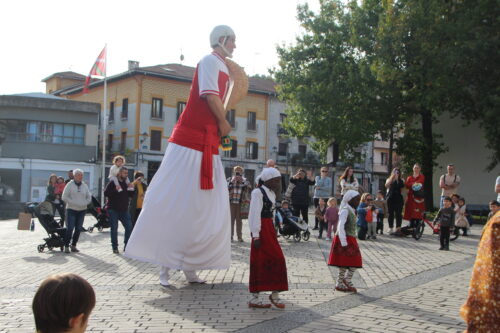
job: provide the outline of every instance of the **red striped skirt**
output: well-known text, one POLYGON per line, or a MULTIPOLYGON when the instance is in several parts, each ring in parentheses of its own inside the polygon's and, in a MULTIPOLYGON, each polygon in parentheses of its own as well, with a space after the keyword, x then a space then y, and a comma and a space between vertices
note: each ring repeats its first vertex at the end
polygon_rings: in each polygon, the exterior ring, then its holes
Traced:
POLYGON ((361 254, 356 238, 351 236, 347 236, 347 243, 348 243, 346 247, 342 247, 339 236, 337 234, 333 240, 328 263, 328 265, 332 266, 345 267, 351 267, 362 268, 362 258, 361 254))
POLYGON ((288 284, 286 264, 282 250, 277 240, 276 232, 273 226, 273 222, 272 218, 261 218, 261 230, 259 235, 261 243, 260 249, 256 249, 252 241, 250 256, 250 271, 249 292, 274 291, 284 291, 288 290, 288 284))

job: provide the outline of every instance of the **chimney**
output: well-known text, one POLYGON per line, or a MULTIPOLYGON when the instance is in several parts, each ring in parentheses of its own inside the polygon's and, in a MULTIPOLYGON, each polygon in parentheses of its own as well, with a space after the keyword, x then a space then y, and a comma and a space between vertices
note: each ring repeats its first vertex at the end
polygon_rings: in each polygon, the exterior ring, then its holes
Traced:
POLYGON ((129 60, 128 63, 128 70, 133 70, 139 67, 139 61, 137 61, 129 60))

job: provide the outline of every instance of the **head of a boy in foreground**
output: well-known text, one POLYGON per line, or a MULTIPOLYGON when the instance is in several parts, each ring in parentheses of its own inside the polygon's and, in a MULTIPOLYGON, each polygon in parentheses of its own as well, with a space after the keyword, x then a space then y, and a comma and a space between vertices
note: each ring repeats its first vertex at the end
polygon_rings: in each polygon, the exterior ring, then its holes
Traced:
POLYGON ((83 278, 75 274, 66 273, 50 276, 43 281, 35 294, 32 305, 36 328, 37 333, 60 333, 64 332, 75 333, 80 333, 85 332, 87 327, 89 316, 95 305, 96 300, 94 291, 91 285, 83 278))

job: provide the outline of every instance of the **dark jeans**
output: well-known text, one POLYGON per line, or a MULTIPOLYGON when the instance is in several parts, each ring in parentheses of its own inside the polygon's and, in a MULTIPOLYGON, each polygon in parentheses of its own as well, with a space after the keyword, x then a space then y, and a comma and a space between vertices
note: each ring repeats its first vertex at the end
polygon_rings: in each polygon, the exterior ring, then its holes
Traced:
POLYGON ((65 204, 61 199, 59 203, 53 203, 54 209, 54 211, 57 210, 61 218, 61 222, 60 220, 61 226, 64 226, 64 222, 66 217, 65 207, 65 204))
POLYGON ((357 229, 358 233, 357 235, 359 240, 366 240, 366 237, 368 228, 365 226, 359 226, 358 224, 357 229))
MULTIPOLYGON (((324 221, 319 221, 319 236, 321 239, 323 232, 323 231, 327 232, 328 224, 324 221)), ((328 237, 328 234, 327 235, 328 237)))
POLYGON ((308 223, 308 205, 301 205, 293 204, 293 215, 299 217, 300 217, 300 214, 302 214, 302 217, 305 222, 308 223))
POLYGON ((380 213, 378 214, 377 215, 377 221, 376 232, 378 233, 379 229, 381 234, 383 233, 383 226, 384 214, 380 213))
POLYGON ((141 208, 137 208, 139 209, 136 209, 135 213, 132 219, 132 228, 134 228, 138 218, 142 209, 141 208))
POLYGON ((402 224, 402 217, 403 201, 401 200, 397 200, 389 199, 387 200, 388 210, 388 223, 390 228, 394 228, 394 218, 396 218, 396 228, 400 228, 402 224))
POLYGON ((450 227, 448 226, 441 226, 440 229, 440 244, 442 248, 449 248, 450 234, 450 227))
POLYGON ((109 218, 111 227, 111 243, 114 250, 118 250, 118 237, 117 233, 118 227, 118 220, 121 222, 125 230, 124 240, 124 244, 126 245, 130 236, 132 229, 131 217, 128 211, 117 211, 112 209, 108 209, 109 218))
POLYGON ((83 228, 83 224, 86 212, 86 210, 81 211, 77 211, 72 209, 67 209, 67 222, 66 220, 67 226, 66 233, 64 239, 65 246, 69 246, 71 239, 72 241, 71 243, 74 247, 77 244, 80 234, 81 229, 83 228))

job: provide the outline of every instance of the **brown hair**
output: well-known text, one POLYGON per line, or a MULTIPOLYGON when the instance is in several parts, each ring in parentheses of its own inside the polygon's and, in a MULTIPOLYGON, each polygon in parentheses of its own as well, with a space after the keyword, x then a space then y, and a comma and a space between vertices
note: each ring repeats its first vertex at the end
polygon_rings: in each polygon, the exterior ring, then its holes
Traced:
POLYGON ((345 170, 343 174, 341 175, 339 179, 341 180, 344 179, 350 183, 354 182, 354 172, 353 175, 349 178, 351 179, 347 179, 349 170, 353 169, 349 166, 345 169, 345 170))
POLYGON ((57 177, 58 178, 56 174, 51 174, 49 177, 47 185, 51 185, 51 180, 54 176, 56 178, 56 182, 55 180, 54 185, 57 181, 57 177))
POLYGON ((367 201, 367 197, 372 195, 370 194, 372 193, 365 192, 367 193, 363 193, 361 197, 361 202, 366 203, 367 201))
POLYGON ((87 321, 91 312, 95 305, 96 301, 94 290, 90 284, 83 278, 75 274, 67 273, 50 276, 43 281, 35 294, 32 305, 33 312, 35 320, 36 330, 42 333, 49 333, 64 332, 70 329, 69 320, 83 313, 83 322, 87 321))

